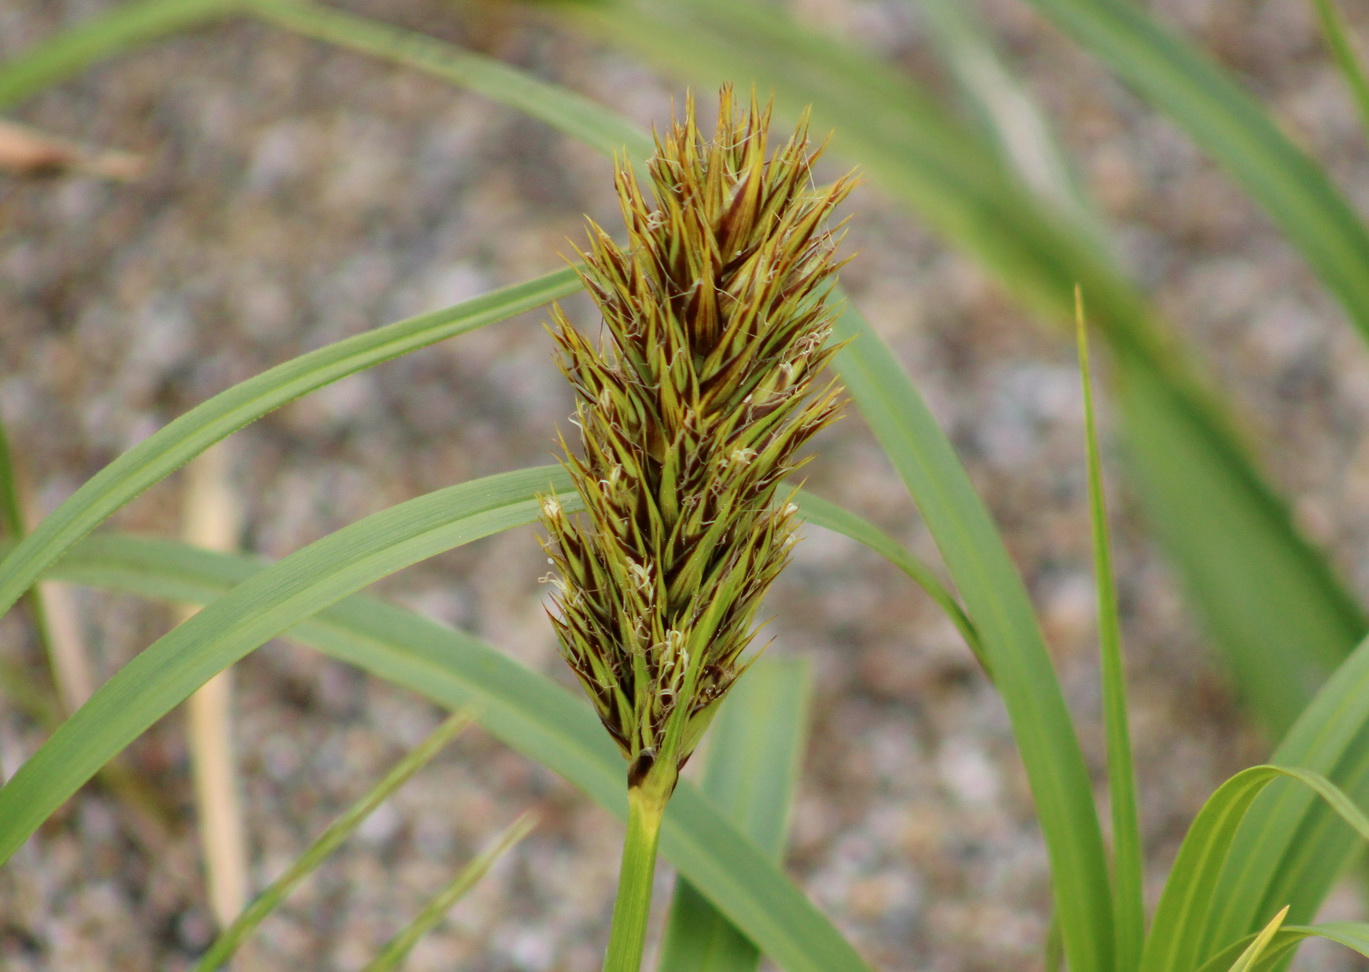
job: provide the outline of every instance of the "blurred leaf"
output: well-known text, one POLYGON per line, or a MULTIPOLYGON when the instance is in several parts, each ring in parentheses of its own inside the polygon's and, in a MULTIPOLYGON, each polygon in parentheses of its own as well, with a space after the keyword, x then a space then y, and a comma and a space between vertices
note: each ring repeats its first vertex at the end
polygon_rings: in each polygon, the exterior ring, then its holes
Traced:
MULTIPOLYGON (((586 703, 544 677, 527 670, 484 643, 418 615, 368 597, 352 595, 296 626, 288 636, 448 707, 470 707, 479 722, 496 737, 568 779, 621 820, 627 819, 624 760, 586 703)), ((857 972, 868 968, 829 922, 778 868, 688 781, 681 782, 666 813, 660 852, 778 965, 790 972, 857 972)), ((60 578, 172 601, 206 602, 267 575, 261 564, 247 557, 197 550, 171 541, 105 536, 84 540, 53 572, 60 578)), ((568 494, 561 498, 569 510, 577 499, 568 494)))
MULTIPOLYGON (((807 730, 812 667, 805 661, 761 658, 736 682, 720 708, 708 736, 705 771, 700 788, 707 797, 774 862, 781 865, 807 730)), ((659 969, 695 972, 754 972, 760 963, 760 952, 686 878, 678 877, 658 965, 659 969)))
POLYGON ((525 813, 483 852, 454 877, 451 882, 429 901, 416 917, 384 946, 379 954, 363 968, 361 972, 388 972, 401 966, 419 939, 438 924, 458 901, 485 875, 498 859, 530 832, 536 822, 532 815, 525 813))
POLYGON ((1180 126, 1244 187, 1252 199, 1267 211, 1343 305, 1352 322, 1369 338, 1369 233, 1353 209, 1330 182, 1321 166, 1284 135, 1264 108, 1212 60, 1162 27, 1140 4, 1123 0, 1028 0, 1036 8, 1180 126))
POLYGON ((338 817, 325 831, 224 930, 196 965, 193 972, 213 972, 229 961, 248 935, 279 906, 291 891, 339 848, 346 839, 383 803, 474 720, 468 712, 458 712, 447 719, 417 747, 405 754, 389 773, 338 817))
POLYGON ((975 0, 920 0, 919 9, 935 47, 951 73, 987 142, 993 146, 1000 159, 1017 173, 1027 187, 1062 211, 1081 232, 1088 232, 1100 245, 1109 246, 1105 231, 1072 166, 1030 90, 1011 70, 977 16, 975 0))
POLYGON ((1356 52, 1350 32, 1333 0, 1314 0, 1320 23, 1327 43, 1344 77, 1358 108, 1364 134, 1369 137, 1369 80, 1366 76, 1364 64, 1356 52))
POLYGON ((728 0, 563 0, 545 5, 587 26, 598 36, 623 42, 649 55, 653 63, 705 84, 727 81, 774 91, 778 105, 792 114, 811 104, 816 125, 833 125, 833 149, 852 158, 891 194, 913 206, 940 234, 975 257, 1029 305, 1055 319, 1069 319, 1076 284, 1088 295, 1093 318, 1111 345, 1133 483, 1183 574, 1192 599, 1227 656, 1250 706, 1275 736, 1286 730, 1313 692, 1369 625, 1322 555, 1295 531, 1288 507, 1259 476, 1225 412, 1194 377, 1153 310, 1085 231, 1037 198, 999 164, 996 153, 917 92, 908 80, 869 55, 802 29, 772 6, 728 0))
POLYGON ((240 7, 238 0, 136 0, 127 2, 56 35, 0 64, 0 108, 9 106, 81 71, 102 60, 163 36, 233 12, 240 7))

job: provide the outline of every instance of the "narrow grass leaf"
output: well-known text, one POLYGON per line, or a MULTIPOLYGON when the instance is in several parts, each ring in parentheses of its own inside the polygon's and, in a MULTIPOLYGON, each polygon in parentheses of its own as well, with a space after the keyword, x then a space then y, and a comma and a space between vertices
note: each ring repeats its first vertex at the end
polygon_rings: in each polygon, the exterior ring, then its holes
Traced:
POLYGON ((120 750, 214 675, 268 640, 344 596, 406 566, 442 551, 534 519, 538 506, 537 495, 566 489, 569 481, 561 467, 543 467, 488 477, 431 493, 360 520, 293 553, 176 627, 124 666, 57 730, 0 790, 0 863, 7 859, 47 817, 120 750))
POLYGON ((1369 138, 1369 82, 1363 61, 1356 51, 1351 34, 1334 0, 1314 0, 1320 24, 1328 47, 1331 51, 1344 77, 1359 111, 1364 134, 1369 138))
POLYGON ((849 305, 836 324, 834 339, 845 342, 834 361, 835 368, 918 505, 975 624, 998 689, 1004 699, 1032 789, 1051 864, 1055 905, 1070 966, 1077 972, 1115 969, 1114 921, 1104 848, 1089 778, 1075 731, 1023 585, 984 507, 950 445, 905 372, 862 318, 849 305))
MULTIPOLYGON (((812 675, 808 661, 763 658, 754 663, 728 694, 709 732, 701 790, 744 833, 777 864, 782 864, 792 806, 807 731, 812 675)), ((658 967, 703 972, 753 972, 759 966, 760 951, 684 877, 678 877, 658 967)))
POLYGON ((101 470, 47 517, 0 564, 0 615, 5 611, 62 552, 137 495, 231 433, 296 398, 356 372, 452 336, 511 317, 577 291, 580 286, 573 269, 568 268, 522 284, 498 290, 447 309, 426 314, 370 331, 297 357, 220 393, 159 430, 101 470))
POLYGON ((1267 765, 1248 768, 1227 781, 1209 798, 1188 831, 1158 904, 1141 965, 1143 972, 1185 972, 1201 965, 1208 957, 1212 914, 1219 901, 1216 893, 1221 874, 1236 834, 1252 803, 1269 784, 1280 777, 1289 778, 1311 791, 1364 840, 1369 840, 1369 821, 1344 792, 1320 774, 1295 767, 1267 765))
POLYGON ((1082 297, 1077 293, 1077 340, 1083 391, 1086 430, 1089 504, 1098 598, 1100 656, 1109 786, 1112 809, 1113 837, 1113 897, 1117 928, 1117 967, 1120 972, 1130 972, 1139 966, 1145 931, 1143 896, 1144 865, 1138 818, 1136 782, 1129 731, 1128 712, 1117 595, 1100 458, 1082 297))
MULTIPOLYGON (((288 636, 450 708, 471 707, 478 721, 495 736, 566 778, 619 818, 626 819, 623 759, 587 705, 548 679, 527 670, 483 642, 417 615, 365 596, 352 595, 296 626, 288 636)), ((661 852, 773 961, 789 972, 861 972, 870 968, 772 860, 718 811, 690 782, 680 782, 663 825, 661 852)), ((196 550, 171 541, 101 535, 82 542, 54 571, 60 578, 177 602, 207 602, 260 574, 264 565, 247 557, 196 550)))
POLYGON ((964 0, 922 0, 919 9, 934 47, 949 70, 984 137, 1005 164, 1019 175, 1023 183, 1063 212, 1082 231, 1106 247, 1106 233, 1071 164, 1031 91, 1007 64, 977 14, 975 3, 964 0))
POLYGON ((429 901, 412 922, 388 942, 377 956, 363 968, 361 972, 389 972, 400 967, 419 940, 440 922, 457 902, 484 876, 499 858, 527 835, 537 822, 532 815, 526 813, 517 820, 488 848, 463 869, 451 882, 429 901))
POLYGON ((339 848, 344 841, 386 800, 474 720, 468 712, 457 712, 444 721, 428 738, 408 753, 374 786, 338 817, 282 874, 248 904, 241 914, 222 932, 194 968, 194 972, 214 972, 230 960, 242 943, 284 900, 291 891, 339 848))

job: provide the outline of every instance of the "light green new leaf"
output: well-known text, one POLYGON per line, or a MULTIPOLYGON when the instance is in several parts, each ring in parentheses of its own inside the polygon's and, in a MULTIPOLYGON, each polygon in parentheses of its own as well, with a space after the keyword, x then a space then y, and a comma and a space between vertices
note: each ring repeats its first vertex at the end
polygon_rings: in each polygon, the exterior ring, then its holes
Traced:
POLYGON ((1255 938, 1230 967, 1226 972, 1251 972, 1260 960, 1266 956, 1273 938, 1280 929, 1286 917, 1288 909, 1284 907, 1255 938))
MULTIPOLYGON (((1356 922, 1330 922, 1309 926, 1282 926, 1272 937, 1254 968, 1256 972, 1269 972, 1287 959, 1294 948, 1307 938, 1318 937, 1340 944, 1369 958, 1369 924, 1356 922)), ((1226 972, 1233 960, 1256 936, 1248 936, 1247 939, 1234 943, 1205 963, 1197 972, 1226 972)))
POLYGON ((1078 972, 1115 969, 1113 914, 1105 854, 1090 781, 1062 693, 1021 580, 988 515, 951 446, 904 371, 864 320, 849 305, 837 322, 833 338, 845 343, 833 362, 838 373, 918 505, 974 622, 998 689, 1005 703, 1031 786, 1051 862, 1054 897, 1070 967, 1078 972))
POLYGON ((0 614, 4 613, 35 579, 71 545, 136 496, 221 439, 280 406, 343 377, 446 338, 499 321, 576 292, 581 287, 573 270, 568 268, 520 285, 505 288, 449 308, 405 320, 340 341, 296 358, 226 390, 181 416, 109 464, 66 500, 0 562, 0 614))
POLYGON ((1111 547, 1100 459, 1082 297, 1078 296, 1077 334, 1086 423, 1088 488, 1099 612, 1099 640, 1109 788, 1111 798, 1113 829, 1113 897, 1118 937, 1117 968, 1123 972, 1138 968, 1145 931, 1143 896, 1144 864, 1139 827, 1135 776, 1128 722, 1125 680, 1117 596, 1111 556, 1111 547))
POLYGON ((1369 840, 1369 821, 1342 791, 1319 773, 1294 767, 1267 765, 1246 769, 1223 784, 1205 804, 1186 835, 1159 902, 1141 964, 1142 972, 1186 972, 1199 966, 1209 957, 1213 915, 1223 902, 1215 893, 1234 838, 1253 802, 1270 783, 1282 776, 1298 782, 1318 797, 1365 840, 1369 840))
MULTIPOLYGON (((565 777, 621 819, 627 819, 623 759, 585 702, 477 640, 432 621, 368 597, 353 595, 297 625, 288 636, 448 707, 470 707, 482 725, 498 738, 565 777)), ((746 838, 689 781, 683 781, 672 800, 662 829, 661 852, 779 966, 791 972, 868 972, 868 966, 825 918, 759 848, 746 838)), ((249 558, 194 549, 171 541, 102 536, 84 541, 56 567, 53 576, 170 601, 200 604, 263 575, 262 566, 249 558)))
MULTIPOLYGON (((782 864, 790 816, 807 729, 812 667, 807 661, 761 658, 733 685, 709 731, 701 791, 776 864, 782 864)), ((756 972, 761 954, 686 878, 678 877, 658 964, 659 969, 695 972, 756 972)))
MULTIPOLYGON (((364 518, 293 553, 176 627, 129 662, 72 715, 0 790, 0 863, 7 860, 47 817, 118 752, 210 678, 268 640, 339 599, 399 569, 453 547, 536 519, 539 495, 569 489, 569 479, 560 467, 544 467, 493 476, 434 492, 364 518)), ((576 508, 573 493, 562 499, 568 509, 576 508)))
POLYGON ((261 922, 275 910, 291 891, 339 848, 342 844, 375 810, 474 720, 468 712, 458 712, 447 719, 422 743, 409 752, 374 786, 345 811, 276 879, 251 902, 218 937, 194 967, 194 972, 214 972, 228 962, 244 941, 261 922))

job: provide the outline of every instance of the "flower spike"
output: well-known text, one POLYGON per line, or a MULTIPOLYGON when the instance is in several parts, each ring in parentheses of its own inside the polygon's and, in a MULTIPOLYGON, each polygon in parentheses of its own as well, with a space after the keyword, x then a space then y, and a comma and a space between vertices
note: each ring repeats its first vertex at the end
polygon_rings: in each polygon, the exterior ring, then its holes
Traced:
POLYGON ((737 111, 730 88, 722 89, 716 134, 706 141, 698 130, 692 95, 648 162, 651 202, 624 161, 616 163, 616 184, 629 241, 622 247, 593 222, 581 277, 602 316, 607 339, 597 348, 574 330, 558 306, 553 313, 561 369, 576 391, 582 450, 563 459, 583 501, 585 514, 570 517, 551 499, 542 504, 548 551, 559 573, 550 613, 565 657, 628 763, 629 788, 648 786, 665 800, 727 690, 746 666, 756 610, 767 588, 789 558, 796 509, 780 482, 802 463, 795 455, 813 434, 834 419, 840 404, 839 389, 817 377, 834 351, 828 344, 833 314, 826 301, 839 266, 827 217, 853 186, 849 176, 825 187, 814 187, 806 117, 788 142, 767 156, 770 106, 737 111))

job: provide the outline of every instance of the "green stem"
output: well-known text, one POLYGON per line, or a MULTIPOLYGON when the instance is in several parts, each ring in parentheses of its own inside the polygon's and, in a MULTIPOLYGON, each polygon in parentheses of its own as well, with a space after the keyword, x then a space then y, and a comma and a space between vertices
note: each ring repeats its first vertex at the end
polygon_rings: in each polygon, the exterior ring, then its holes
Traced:
POLYGON ((654 785, 658 781, 649 776, 642 784, 628 788, 629 816, 609 943, 602 972, 639 972, 643 955, 660 827, 666 803, 672 789, 654 785))

